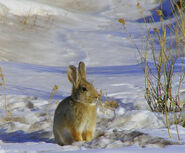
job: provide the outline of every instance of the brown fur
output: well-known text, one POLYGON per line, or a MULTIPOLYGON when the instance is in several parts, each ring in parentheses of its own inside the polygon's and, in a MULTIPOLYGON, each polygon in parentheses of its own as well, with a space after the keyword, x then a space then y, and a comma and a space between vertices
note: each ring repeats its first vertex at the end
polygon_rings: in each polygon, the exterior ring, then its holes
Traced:
POLYGON ((86 81, 86 75, 85 64, 82 62, 79 63, 79 67, 77 70, 77 68, 73 66, 69 66, 68 71, 68 78, 71 83, 72 83, 73 87, 72 91, 72 95, 68 97, 61 102, 59 104, 55 112, 54 118, 53 131, 55 138, 56 143, 60 145, 68 144, 72 144, 75 141, 91 141, 94 135, 94 133, 96 126, 96 105, 95 101, 96 101, 98 97, 98 92, 94 89, 93 85, 86 81))

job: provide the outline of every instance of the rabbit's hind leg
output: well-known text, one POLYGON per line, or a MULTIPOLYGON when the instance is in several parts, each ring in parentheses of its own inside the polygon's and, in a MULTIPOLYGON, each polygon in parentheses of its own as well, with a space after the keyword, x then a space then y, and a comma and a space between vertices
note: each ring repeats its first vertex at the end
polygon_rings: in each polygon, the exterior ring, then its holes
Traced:
POLYGON ((62 146, 63 145, 68 144, 66 145, 71 144, 74 142, 71 134, 68 129, 62 129, 61 132, 58 132, 58 130, 56 136, 55 134, 55 139, 56 143, 62 146))
POLYGON ((72 144, 74 141, 73 136, 70 131, 71 130, 64 128, 66 129, 62 129, 61 134, 60 134, 62 139, 65 145, 66 144, 72 144))
POLYGON ((60 133, 55 131, 54 133, 55 141, 58 145, 63 146, 64 145, 62 139, 61 135, 59 134, 60 133))

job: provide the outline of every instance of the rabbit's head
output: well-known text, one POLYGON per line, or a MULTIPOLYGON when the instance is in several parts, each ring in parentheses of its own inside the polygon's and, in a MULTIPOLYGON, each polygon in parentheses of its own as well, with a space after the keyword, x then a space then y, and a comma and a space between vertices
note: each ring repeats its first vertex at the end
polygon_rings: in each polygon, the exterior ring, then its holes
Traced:
POLYGON ((72 97, 74 100, 75 101, 85 103, 94 104, 98 98, 99 97, 98 93, 95 89, 93 85, 86 80, 86 71, 85 64, 82 62, 80 62, 79 65, 78 70, 75 66, 71 65, 69 66, 67 74, 68 76, 69 81, 71 82, 73 86, 72 91, 72 97))

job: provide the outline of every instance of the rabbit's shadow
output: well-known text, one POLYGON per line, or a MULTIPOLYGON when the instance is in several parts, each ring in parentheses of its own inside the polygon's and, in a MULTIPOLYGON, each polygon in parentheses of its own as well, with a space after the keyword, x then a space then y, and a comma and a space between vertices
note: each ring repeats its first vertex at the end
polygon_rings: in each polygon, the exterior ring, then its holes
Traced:
POLYGON ((6 131, 1 129, 0 134, 0 140, 1 140, 6 143, 17 143, 34 142, 41 142, 50 143, 54 143, 54 139, 50 138, 52 132, 41 131, 43 130, 33 132, 27 133, 22 130, 20 130, 12 132, 6 132, 6 131))

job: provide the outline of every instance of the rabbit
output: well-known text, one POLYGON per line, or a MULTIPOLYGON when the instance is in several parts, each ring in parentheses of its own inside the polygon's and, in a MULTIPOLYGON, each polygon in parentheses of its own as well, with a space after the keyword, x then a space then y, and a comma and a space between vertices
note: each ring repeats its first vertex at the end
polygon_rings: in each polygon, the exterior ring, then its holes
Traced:
POLYGON ((80 62, 79 65, 78 70, 75 66, 71 65, 69 65, 67 73, 68 79, 72 84, 72 93, 71 95, 60 102, 55 111, 54 117, 53 128, 53 132, 55 139, 56 143, 60 145, 67 145, 71 144, 76 141, 85 141, 90 142, 93 138, 96 126, 96 118, 97 114, 96 109, 96 105, 99 95, 97 91, 98 90, 95 90, 94 86, 86 80, 86 70, 84 62, 80 62))

